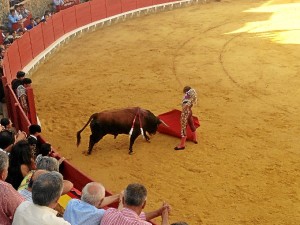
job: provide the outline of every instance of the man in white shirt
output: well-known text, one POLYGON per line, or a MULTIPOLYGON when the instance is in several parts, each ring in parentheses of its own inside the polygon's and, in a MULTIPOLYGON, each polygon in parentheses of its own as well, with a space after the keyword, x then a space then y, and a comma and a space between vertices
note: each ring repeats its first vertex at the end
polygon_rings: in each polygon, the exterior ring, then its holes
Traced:
POLYGON ((17 209, 15 213, 12 225, 67 225, 71 224, 63 219, 64 218, 57 217, 57 211, 54 210, 62 193, 63 185, 63 178, 61 174, 57 172, 53 171, 42 174, 37 178, 33 184, 32 191, 32 197, 33 203, 28 201, 23 202, 17 209))

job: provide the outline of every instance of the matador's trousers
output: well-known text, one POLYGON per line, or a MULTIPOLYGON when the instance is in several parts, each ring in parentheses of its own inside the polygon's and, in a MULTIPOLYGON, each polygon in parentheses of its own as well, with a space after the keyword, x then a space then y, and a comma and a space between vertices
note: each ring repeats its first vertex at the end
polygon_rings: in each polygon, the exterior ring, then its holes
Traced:
POLYGON ((181 121, 181 136, 183 137, 187 136, 187 131, 186 133, 187 125, 189 125, 192 132, 195 132, 196 130, 192 116, 192 110, 190 106, 186 105, 185 104, 182 108, 181 118, 180 123, 181 121))

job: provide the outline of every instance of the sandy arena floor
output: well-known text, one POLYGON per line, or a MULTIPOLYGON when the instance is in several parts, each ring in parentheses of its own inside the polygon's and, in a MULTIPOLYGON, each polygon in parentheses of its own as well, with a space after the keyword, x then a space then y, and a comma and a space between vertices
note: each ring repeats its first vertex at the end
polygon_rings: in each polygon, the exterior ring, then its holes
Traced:
POLYGON ((64 156, 81 170, 96 180, 102 182, 111 192, 119 192, 131 182, 139 182, 145 184, 149 191, 147 210, 157 209, 163 201, 169 202, 173 208, 170 222, 182 220, 192 225, 300 225, 300 143, 299 139, 300 127, 300 54, 300 1, 228 0, 206 4, 201 4, 133 19, 84 35, 64 46, 32 75, 38 113, 42 123, 44 136, 64 156), (200 141, 198 145, 189 142, 185 151, 176 152, 172 149, 180 139, 160 134, 154 135, 148 144, 140 136, 134 145, 135 155, 128 155, 128 136, 122 134, 115 141, 112 136, 107 136, 95 146, 91 156, 81 154, 88 147, 89 127, 82 133, 82 145, 76 148, 76 132, 83 127, 92 113, 107 109, 137 106, 149 109, 157 115, 175 108, 180 109, 183 86, 189 84, 198 90, 199 102, 193 112, 203 121, 198 132, 200 141))

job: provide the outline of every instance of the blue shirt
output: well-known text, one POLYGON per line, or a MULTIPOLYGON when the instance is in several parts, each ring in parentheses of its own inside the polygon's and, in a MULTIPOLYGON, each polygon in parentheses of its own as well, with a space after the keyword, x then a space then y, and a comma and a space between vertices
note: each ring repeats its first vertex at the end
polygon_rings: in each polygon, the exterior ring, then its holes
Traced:
POLYGON ((16 15, 14 16, 11 14, 9 14, 8 17, 8 27, 11 28, 12 28, 12 24, 18 22, 19 19, 18 18, 16 15))
POLYGON ((105 210, 103 209, 99 209, 92 205, 77 199, 71 199, 67 205, 66 209, 64 213, 64 219, 73 225, 99 225, 102 218, 105 212, 105 210))

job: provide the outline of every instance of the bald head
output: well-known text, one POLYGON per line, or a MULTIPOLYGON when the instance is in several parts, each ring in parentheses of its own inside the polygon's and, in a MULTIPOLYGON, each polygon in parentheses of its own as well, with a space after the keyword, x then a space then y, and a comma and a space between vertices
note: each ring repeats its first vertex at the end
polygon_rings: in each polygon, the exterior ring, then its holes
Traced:
POLYGON ((83 188, 82 193, 81 200, 94 206, 97 207, 99 206, 105 196, 105 189, 103 185, 99 183, 95 182, 90 182, 92 183, 89 183, 83 188))
POLYGON ((32 188, 32 186, 34 182, 41 174, 48 173, 48 171, 44 170, 36 170, 33 174, 28 185, 28 188, 32 188))

